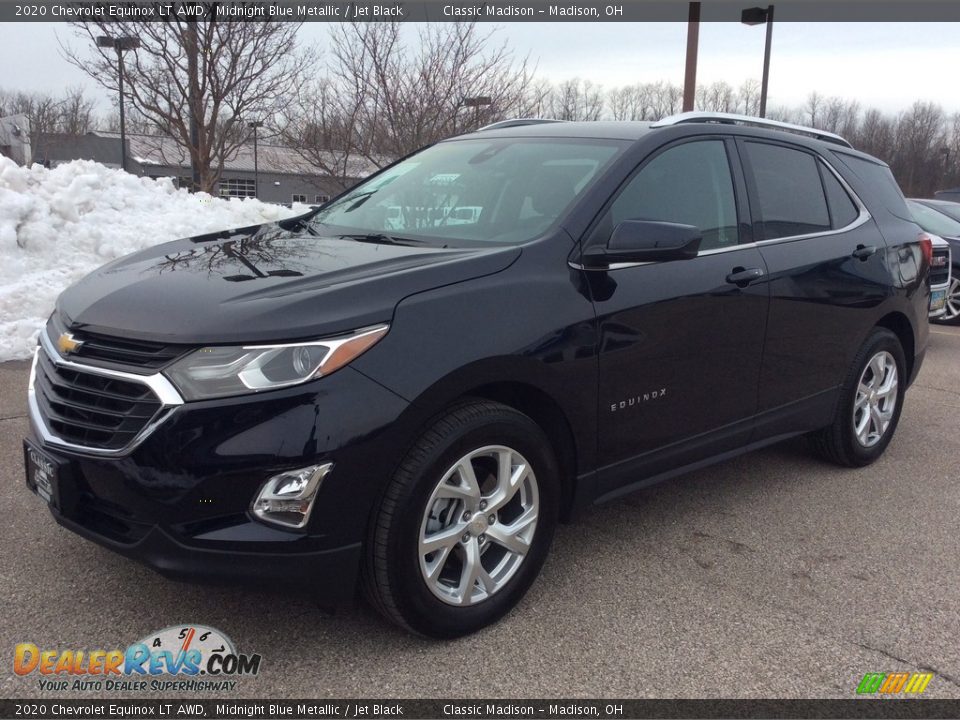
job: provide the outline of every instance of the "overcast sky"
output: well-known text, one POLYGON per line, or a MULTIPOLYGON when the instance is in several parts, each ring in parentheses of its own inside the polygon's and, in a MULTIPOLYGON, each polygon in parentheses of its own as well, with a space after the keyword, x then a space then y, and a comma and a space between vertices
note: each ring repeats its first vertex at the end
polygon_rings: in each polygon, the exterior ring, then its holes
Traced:
MULTIPOLYGON (((918 99, 937 101, 949 112, 960 110, 956 76, 960 63, 960 28, 958 23, 807 23, 785 22, 775 24, 768 106, 799 106, 812 91, 860 101, 862 105, 896 113, 918 99)), ((682 84, 686 31, 685 23, 513 23, 498 26, 498 34, 507 39, 518 55, 528 55, 538 64, 538 75, 557 81, 579 76, 608 87, 663 79, 682 84)), ((63 59, 58 40, 83 46, 67 25, 54 23, 0 23, 0 88, 11 90, 34 90, 57 93, 70 86, 84 86, 107 109, 111 100, 88 77, 63 59)), ((725 80, 735 87, 748 78, 760 79, 765 29, 733 23, 707 22, 701 26, 698 82, 725 80)), ((323 45, 328 27, 321 22, 303 26, 303 40, 323 45)))

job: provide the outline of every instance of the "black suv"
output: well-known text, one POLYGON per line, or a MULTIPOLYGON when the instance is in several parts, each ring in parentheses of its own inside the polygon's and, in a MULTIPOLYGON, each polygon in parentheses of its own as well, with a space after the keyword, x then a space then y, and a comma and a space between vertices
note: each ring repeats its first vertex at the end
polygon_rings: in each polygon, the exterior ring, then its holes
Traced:
POLYGON ((505 614, 532 584, 546 558, 556 524, 582 507, 792 436, 808 434, 819 453, 845 466, 864 466, 880 457, 895 432, 907 387, 917 374, 926 348, 930 241, 920 233, 887 166, 827 133, 737 116, 687 114, 652 123, 510 122, 436 144, 392 165, 307 216, 166 243, 110 263, 61 294, 36 354, 28 394, 34 434, 25 444, 27 482, 65 527, 171 576, 216 580, 239 577, 306 586, 326 605, 352 598, 359 586, 385 616, 418 633, 447 638, 476 630, 505 614))

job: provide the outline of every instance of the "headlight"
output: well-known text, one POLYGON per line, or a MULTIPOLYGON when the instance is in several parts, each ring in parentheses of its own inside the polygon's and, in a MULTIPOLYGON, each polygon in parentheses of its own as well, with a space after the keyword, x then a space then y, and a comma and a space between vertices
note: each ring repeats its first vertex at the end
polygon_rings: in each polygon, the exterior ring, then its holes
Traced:
POLYGON ((164 371, 188 400, 207 399, 275 389, 294 385, 327 375, 349 363, 376 343, 387 333, 389 325, 365 328, 343 336, 294 344, 207 347, 194 351, 164 371))

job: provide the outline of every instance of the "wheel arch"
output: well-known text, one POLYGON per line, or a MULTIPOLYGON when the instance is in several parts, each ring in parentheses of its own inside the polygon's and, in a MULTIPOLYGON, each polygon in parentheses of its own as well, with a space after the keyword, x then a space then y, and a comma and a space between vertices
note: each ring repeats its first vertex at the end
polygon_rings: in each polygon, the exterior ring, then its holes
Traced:
POLYGON ((898 338, 904 351, 904 355, 908 366, 906 374, 908 378, 912 378, 915 361, 916 342, 914 328, 909 319, 901 312, 895 311, 887 314, 878 321, 876 326, 886 328, 895 334, 898 338))
POLYGON ((534 385, 513 381, 502 381, 490 383, 469 389, 458 399, 481 398, 497 402, 512 408, 530 417, 547 435, 561 471, 561 519, 568 519, 571 513, 577 474, 577 451, 574 433, 564 410, 549 394, 534 385))

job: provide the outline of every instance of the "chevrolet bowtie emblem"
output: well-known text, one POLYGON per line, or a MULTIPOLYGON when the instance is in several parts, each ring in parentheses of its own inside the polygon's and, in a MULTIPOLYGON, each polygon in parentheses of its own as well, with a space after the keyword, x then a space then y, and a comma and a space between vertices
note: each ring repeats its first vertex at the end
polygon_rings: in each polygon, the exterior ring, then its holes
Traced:
POLYGON ((69 333, 64 333, 59 336, 57 343, 57 347, 62 354, 65 354, 77 352, 83 344, 83 341, 77 340, 69 333))

